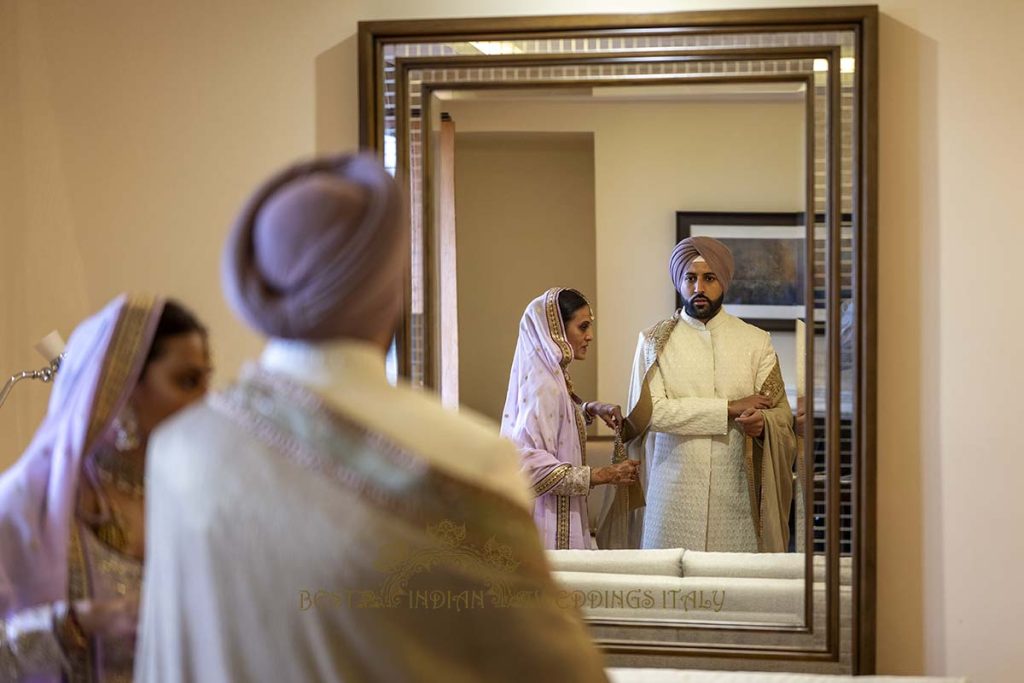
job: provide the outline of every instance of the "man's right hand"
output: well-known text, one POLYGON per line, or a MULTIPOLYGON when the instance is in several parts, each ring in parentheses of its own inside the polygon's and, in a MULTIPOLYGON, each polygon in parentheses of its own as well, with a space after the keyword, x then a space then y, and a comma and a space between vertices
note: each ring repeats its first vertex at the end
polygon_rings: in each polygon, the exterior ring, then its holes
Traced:
POLYGON ((743 398, 728 402, 728 415, 729 419, 734 419, 748 410, 761 410, 770 409, 772 405, 769 399, 757 394, 743 398))

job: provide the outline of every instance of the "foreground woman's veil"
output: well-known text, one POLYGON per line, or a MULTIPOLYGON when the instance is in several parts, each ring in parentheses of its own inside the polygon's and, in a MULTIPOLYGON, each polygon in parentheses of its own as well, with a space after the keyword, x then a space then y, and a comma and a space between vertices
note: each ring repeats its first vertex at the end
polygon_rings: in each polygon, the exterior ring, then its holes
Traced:
POLYGON ((107 433, 137 381, 163 307, 163 301, 152 297, 121 295, 78 326, 72 334, 49 401, 48 412, 25 453, 0 479, 0 618, 26 607, 66 599, 68 588, 68 549, 82 460, 107 433))

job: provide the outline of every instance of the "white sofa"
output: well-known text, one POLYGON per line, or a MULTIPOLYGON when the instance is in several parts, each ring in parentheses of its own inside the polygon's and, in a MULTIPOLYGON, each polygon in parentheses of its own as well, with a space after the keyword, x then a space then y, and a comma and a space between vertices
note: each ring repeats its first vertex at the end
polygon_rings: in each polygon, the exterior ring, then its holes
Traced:
MULTIPOLYGON (((749 622, 798 625, 803 623, 805 590, 805 557, 801 554, 726 553, 691 551, 679 548, 652 550, 549 550, 548 556, 555 577, 563 589, 562 600, 583 610, 590 617, 673 619, 692 621, 749 622)), ((824 558, 816 556, 813 569, 815 590, 823 590, 824 558)), ((840 565, 840 591, 849 595, 850 567, 847 557, 840 565)))
MULTIPOLYGON (((586 616, 622 618, 670 618, 686 621, 756 621, 778 623, 802 623, 804 590, 805 558, 803 554, 753 554, 688 551, 680 548, 664 550, 553 550, 547 552, 556 579, 563 585, 566 600, 579 599, 586 616), (629 591, 641 587, 653 591, 677 591, 676 596, 687 596, 696 591, 692 599, 677 600, 675 608, 645 608, 643 602, 628 604, 629 591), (714 593, 717 589, 722 610, 715 612, 714 593), (698 604, 703 607, 711 599, 711 609, 692 609, 698 604), (594 606, 597 599, 614 605, 594 606)), ((870 676, 862 677, 816 674, 717 671, 615 667, 607 670, 611 683, 967 683, 965 678, 870 676)), ((596 466, 610 462, 611 442, 588 443, 588 462, 596 466)), ((595 487, 589 498, 591 528, 596 528, 597 515, 612 487, 595 487)), ((839 571, 841 600, 850 600, 851 569, 849 558, 842 558, 839 571)), ((815 556, 813 564, 815 599, 819 599, 824 583, 824 558, 815 556)))

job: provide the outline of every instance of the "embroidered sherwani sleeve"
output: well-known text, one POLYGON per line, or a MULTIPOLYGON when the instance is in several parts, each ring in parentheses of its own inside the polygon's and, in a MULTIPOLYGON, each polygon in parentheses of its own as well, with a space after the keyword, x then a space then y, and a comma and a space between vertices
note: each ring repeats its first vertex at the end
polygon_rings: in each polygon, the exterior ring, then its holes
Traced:
POLYGON ((682 436, 711 436, 728 434, 728 400, 721 398, 668 398, 663 377, 660 369, 652 373, 650 381, 652 408, 651 431, 674 434, 682 436))
POLYGON ((55 613, 62 605, 43 605, 18 611, 5 620, 0 618, 0 683, 15 682, 31 676, 46 675, 60 675, 66 666, 66 661, 59 641, 54 631, 55 613))

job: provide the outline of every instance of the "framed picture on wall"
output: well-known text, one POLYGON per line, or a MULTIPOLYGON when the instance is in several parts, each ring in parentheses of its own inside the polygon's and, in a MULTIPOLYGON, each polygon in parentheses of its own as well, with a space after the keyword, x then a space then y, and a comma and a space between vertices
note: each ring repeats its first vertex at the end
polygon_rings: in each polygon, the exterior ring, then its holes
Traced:
MULTIPOLYGON (((693 236, 709 236, 724 242, 734 254, 735 271, 723 305, 732 314, 767 331, 794 331, 796 319, 805 319, 806 233, 804 213, 728 212, 701 212, 679 211, 676 215, 677 241, 693 236)), ((677 293, 677 307, 683 307, 682 297, 677 293)))

